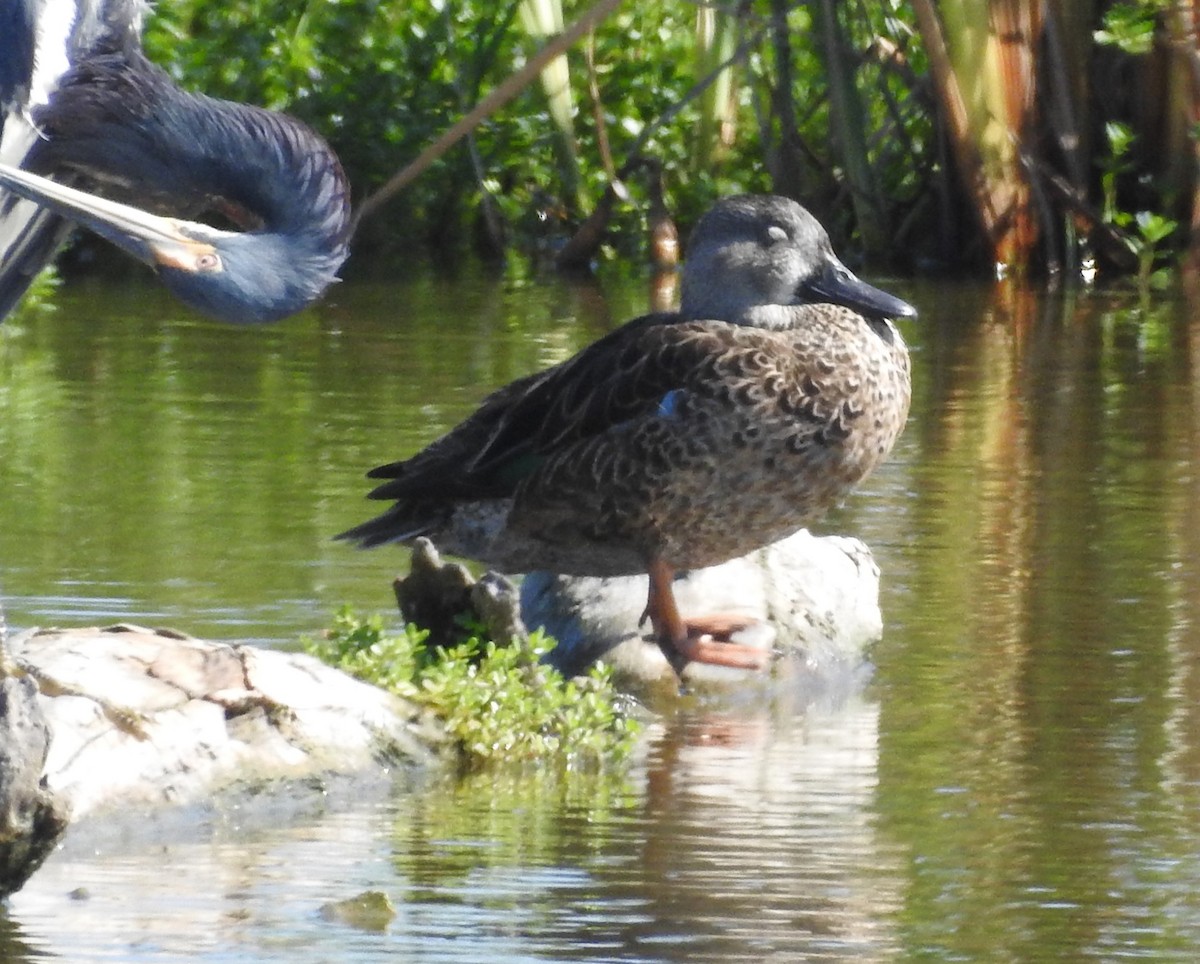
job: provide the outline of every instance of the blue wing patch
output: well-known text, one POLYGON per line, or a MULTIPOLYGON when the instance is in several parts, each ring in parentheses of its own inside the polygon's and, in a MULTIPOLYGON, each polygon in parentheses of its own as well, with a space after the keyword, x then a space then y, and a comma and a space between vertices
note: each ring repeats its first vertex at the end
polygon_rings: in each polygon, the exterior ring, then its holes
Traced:
POLYGON ((678 407, 679 401, 682 395, 682 390, 676 389, 667 393, 660 401, 657 410, 657 415, 666 418, 670 418, 675 417, 678 413, 678 407))

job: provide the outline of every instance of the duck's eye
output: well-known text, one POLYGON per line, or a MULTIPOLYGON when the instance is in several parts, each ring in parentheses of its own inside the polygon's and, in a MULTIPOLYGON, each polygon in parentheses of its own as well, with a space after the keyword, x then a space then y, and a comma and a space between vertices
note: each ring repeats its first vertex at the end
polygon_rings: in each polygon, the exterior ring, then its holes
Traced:
POLYGON ((221 270, 222 265, 221 260, 219 255, 213 252, 209 252, 200 255, 196 260, 196 266, 197 270, 209 272, 221 270))
POLYGON ((789 237, 785 229, 777 225, 772 224, 766 228, 766 243, 770 246, 788 241, 789 237))

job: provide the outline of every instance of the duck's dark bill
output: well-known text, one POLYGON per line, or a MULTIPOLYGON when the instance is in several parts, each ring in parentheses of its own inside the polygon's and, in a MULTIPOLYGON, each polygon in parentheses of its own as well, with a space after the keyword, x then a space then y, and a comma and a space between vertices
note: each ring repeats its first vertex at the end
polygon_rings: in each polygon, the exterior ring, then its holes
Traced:
POLYGON ((888 318, 912 318, 917 316, 917 310, 910 304, 861 280, 838 260, 831 258, 827 263, 822 273, 808 281, 800 293, 805 302, 825 302, 844 306, 868 316, 888 318))

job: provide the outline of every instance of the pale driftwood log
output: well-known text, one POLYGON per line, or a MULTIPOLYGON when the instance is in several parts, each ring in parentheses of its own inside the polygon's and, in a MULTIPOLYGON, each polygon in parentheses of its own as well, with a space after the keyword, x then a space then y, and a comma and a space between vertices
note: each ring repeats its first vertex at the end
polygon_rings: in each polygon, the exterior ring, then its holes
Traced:
POLYGON ((121 625, 100 629, 35 630, 13 635, 8 641, 0 699, 0 893, 11 893, 34 870, 69 822, 104 812, 207 802, 224 790, 288 786, 293 781, 432 760, 444 739, 442 729, 411 704, 333 669, 308 655, 202 641, 176 632, 121 625))

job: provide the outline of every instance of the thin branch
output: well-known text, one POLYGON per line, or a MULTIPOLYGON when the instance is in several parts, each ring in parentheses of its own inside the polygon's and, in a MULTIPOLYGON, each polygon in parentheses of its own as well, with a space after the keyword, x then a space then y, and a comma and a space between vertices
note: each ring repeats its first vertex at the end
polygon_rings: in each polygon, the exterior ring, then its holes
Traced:
POLYGON ((623 0, 598 0, 595 4, 562 32, 549 40, 523 67, 513 73, 410 163, 364 200, 354 215, 352 227, 356 230, 362 220, 377 212, 379 208, 410 183, 484 120, 511 100, 534 80, 548 63, 561 54, 618 7, 623 0))
POLYGON ((595 34, 590 33, 584 49, 585 62, 587 69, 587 85, 591 101, 596 134, 597 146, 602 165, 610 181, 615 180, 616 173, 609 143, 595 60, 595 34))

